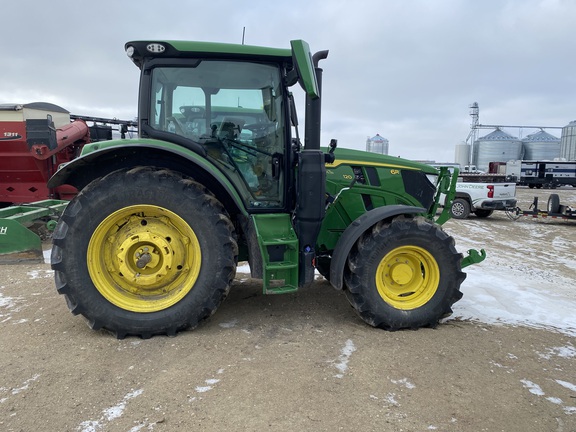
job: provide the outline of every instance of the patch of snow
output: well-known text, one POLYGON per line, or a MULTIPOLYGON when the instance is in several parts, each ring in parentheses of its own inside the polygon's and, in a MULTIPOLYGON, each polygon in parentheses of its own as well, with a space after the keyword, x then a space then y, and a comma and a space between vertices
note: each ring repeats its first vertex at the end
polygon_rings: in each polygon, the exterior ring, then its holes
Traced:
MULTIPOLYGON (((194 390, 198 393, 204 393, 209 391, 212 390, 214 385, 220 382, 220 379, 213 378, 209 378, 204 381, 206 385, 202 386, 196 386, 194 390)), ((221 374, 225 371, 225 370, 222 368, 218 369, 217 374, 221 374)))
POLYGON ((235 327, 238 323, 238 319, 234 319, 232 320, 227 322, 219 323, 219 326, 223 328, 231 328, 235 327))
POLYGON ((351 354, 357 350, 352 340, 348 339, 345 344, 345 346, 341 349, 341 353, 339 357, 339 362, 334 365, 341 372, 333 377, 339 378, 343 378, 344 374, 348 368, 348 364, 351 354))
POLYGON ((81 423, 76 429, 82 432, 96 432, 99 430, 104 429, 104 422, 109 422, 122 416, 128 401, 142 394, 143 390, 141 389, 130 392, 116 405, 103 410, 103 415, 97 420, 88 420, 81 423))
POLYGON ((45 278, 51 278, 55 275, 53 270, 35 270, 27 272, 27 277, 28 275, 30 280, 45 278))
POLYGON ((44 262, 47 264, 51 264, 50 257, 51 259, 51 254, 52 250, 50 249, 48 250, 44 250, 43 252, 44 262))
POLYGON ((136 397, 142 394, 144 390, 140 389, 131 392, 126 395, 120 403, 114 406, 109 408, 104 411, 104 417, 109 421, 113 420, 120 417, 123 413, 126 407, 127 401, 136 397))
POLYGON ((415 387, 416 386, 407 379, 408 378, 402 378, 404 379, 396 380, 391 379, 391 382, 398 385, 401 385, 407 388, 408 389, 414 389, 415 387))
POLYGON ((396 395, 393 393, 388 393, 385 398, 386 401, 391 405, 395 406, 399 406, 400 405, 396 399, 396 395))
POLYGON ((4 307, 9 309, 14 307, 16 303, 15 304, 15 299, 11 297, 5 296, 0 293, 0 307, 4 307))
POLYGON ((536 384, 528 380, 525 379, 521 380, 521 381, 524 387, 528 389, 530 393, 531 393, 538 396, 544 396, 545 394, 539 385, 536 384))
MULTIPOLYGON (((563 410, 566 414, 572 414, 576 413, 576 407, 570 406, 564 406, 564 403, 562 399, 557 397, 552 397, 548 396, 544 399, 551 403, 562 406, 563 410)), ((540 386, 528 380, 521 380, 523 386, 529 390, 529 392, 537 396, 545 396, 544 392, 540 386)), ((562 381, 557 380, 555 381, 565 387, 564 383, 569 385, 565 388, 573 389, 569 386, 573 386, 573 384, 562 381)))
POLYGON ((28 390, 29 386, 31 383, 37 381, 40 376, 38 373, 31 378, 25 381, 21 387, 13 389, 11 393, 13 394, 11 395, 15 395, 23 391, 28 390))
POLYGON ((556 356, 564 358, 571 358, 576 357, 576 350, 573 345, 569 345, 561 347, 556 347, 548 348, 547 352, 543 354, 538 352, 538 355, 542 358, 548 360, 552 358, 552 356, 556 356))
POLYGON ((243 263, 238 263, 242 265, 239 265, 237 266, 236 273, 244 274, 248 274, 249 275, 251 273, 249 264, 246 262, 241 262, 243 263))
POLYGON ((468 275, 462 286, 463 298, 455 304, 453 317, 478 321, 490 324, 505 324, 520 325, 537 328, 556 330, 571 336, 576 336, 576 299, 554 293, 553 287, 554 283, 571 285, 570 281, 556 278, 556 282, 539 280, 535 277, 528 278, 519 270, 505 269, 498 267, 484 266, 480 264, 466 268, 468 275))
POLYGON ((211 386, 197 386, 196 388, 195 386, 195 391, 199 393, 203 393, 209 391, 210 389, 211 391, 213 387, 211 386))
MULTIPOLYGON (((522 218, 515 222, 501 219, 496 220, 500 215, 486 219, 471 218, 464 220, 451 220, 445 225, 446 232, 455 238, 457 249, 466 255, 466 250, 486 248, 487 257, 484 262, 464 268, 467 276, 461 287, 463 298, 453 306, 453 317, 493 324, 517 325, 561 332, 570 336, 576 336, 576 292, 573 288, 576 266, 573 247, 576 237, 574 223, 554 224, 522 218)), ((567 190, 566 202, 576 199, 576 193, 567 190)))
POLYGON ((576 385, 573 384, 565 381, 559 380, 555 380, 555 382, 564 387, 572 391, 576 392, 576 385))

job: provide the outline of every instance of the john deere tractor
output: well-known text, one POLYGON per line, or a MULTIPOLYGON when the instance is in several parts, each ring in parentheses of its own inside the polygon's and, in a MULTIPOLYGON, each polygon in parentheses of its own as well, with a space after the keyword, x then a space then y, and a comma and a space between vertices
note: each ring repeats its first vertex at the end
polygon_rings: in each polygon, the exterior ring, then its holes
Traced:
POLYGON ((215 43, 174 41, 136 41, 125 44, 126 53, 141 71, 139 99, 139 139, 100 142, 85 146, 80 157, 60 168, 47 186, 73 185, 80 191, 66 208, 53 235, 52 263, 58 292, 64 295, 72 313, 84 315, 92 329, 107 329, 120 338, 133 334, 145 338, 160 334, 170 335, 196 326, 213 314, 230 290, 239 261, 248 261, 252 277, 262 279, 265 294, 290 293, 313 282, 316 269, 345 294, 362 319, 372 326, 392 330, 437 325, 438 321, 451 313, 451 305, 461 298, 462 268, 483 258, 483 253, 474 252, 465 258, 454 248, 454 241, 439 225, 449 218, 445 211, 435 220, 441 192, 452 198, 455 184, 449 172, 406 160, 358 151, 337 149, 334 139, 326 149, 320 148, 322 70, 317 64, 329 54, 326 50, 311 55, 307 42, 294 40, 289 50, 215 43), (306 95, 304 144, 300 139, 292 87, 299 83, 306 95))

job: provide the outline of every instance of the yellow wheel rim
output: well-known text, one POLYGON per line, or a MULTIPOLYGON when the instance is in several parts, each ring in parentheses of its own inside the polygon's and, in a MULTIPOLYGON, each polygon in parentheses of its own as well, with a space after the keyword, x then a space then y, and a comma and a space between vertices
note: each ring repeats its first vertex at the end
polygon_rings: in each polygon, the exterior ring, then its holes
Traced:
POLYGON ((192 290, 200 272, 202 256, 198 240, 193 230, 181 217, 170 211, 160 207, 148 205, 136 205, 123 208, 111 214, 103 220, 95 230, 88 245, 87 256, 88 271, 96 288, 108 301, 122 309, 137 312, 153 312, 165 309, 177 303, 192 290))
POLYGON ((377 268, 375 279, 378 291, 383 300, 397 309, 410 310, 423 306, 433 297, 437 290, 440 278, 439 266, 433 256, 427 250, 414 246, 402 246, 394 249, 384 256, 377 268))

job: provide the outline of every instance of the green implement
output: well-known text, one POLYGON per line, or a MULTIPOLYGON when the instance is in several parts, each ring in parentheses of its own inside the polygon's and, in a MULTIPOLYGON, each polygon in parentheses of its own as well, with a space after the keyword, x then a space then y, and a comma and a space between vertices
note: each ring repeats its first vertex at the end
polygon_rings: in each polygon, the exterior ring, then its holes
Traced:
POLYGON ((64 209, 69 201, 55 200, 44 200, 24 205, 17 205, 8 207, 0 210, 0 264, 11 264, 27 262, 32 263, 44 262, 41 242, 41 238, 34 232, 29 229, 32 225, 40 223, 44 225, 49 230, 53 230, 56 224, 56 218, 64 209))

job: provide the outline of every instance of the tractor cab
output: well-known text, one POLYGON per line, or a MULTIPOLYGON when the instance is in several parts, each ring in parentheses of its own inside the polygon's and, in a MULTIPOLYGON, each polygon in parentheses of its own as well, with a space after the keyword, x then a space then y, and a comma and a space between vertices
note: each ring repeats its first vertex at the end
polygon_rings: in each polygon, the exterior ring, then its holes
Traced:
POLYGON ((220 60, 203 60, 188 66, 157 66, 151 69, 149 84, 149 109, 145 132, 152 137, 158 132, 178 135, 180 139, 189 140, 205 149, 207 158, 217 166, 237 187, 247 208, 283 208, 286 194, 283 178, 286 171, 287 145, 290 136, 287 130, 288 119, 282 101, 285 95, 281 85, 282 79, 277 65, 220 60))
MULTIPOLYGON (((290 168, 295 164, 292 146, 290 108, 287 77, 316 76, 310 69, 308 46, 300 42, 293 51, 243 46, 240 53, 237 46, 197 42, 130 42, 126 44, 127 53, 142 71, 139 118, 142 136, 171 141, 200 153, 217 166, 236 187, 248 212, 270 209, 275 211, 286 209, 290 205, 289 188, 292 178, 290 168), (297 58, 304 63, 296 68, 297 58)), ((307 81, 311 94, 318 95, 316 81, 307 81)))

